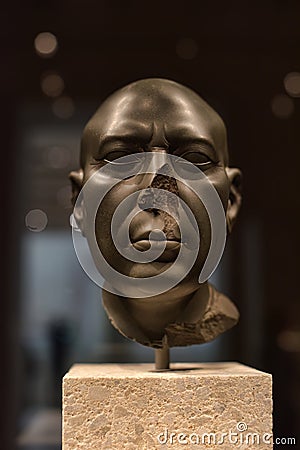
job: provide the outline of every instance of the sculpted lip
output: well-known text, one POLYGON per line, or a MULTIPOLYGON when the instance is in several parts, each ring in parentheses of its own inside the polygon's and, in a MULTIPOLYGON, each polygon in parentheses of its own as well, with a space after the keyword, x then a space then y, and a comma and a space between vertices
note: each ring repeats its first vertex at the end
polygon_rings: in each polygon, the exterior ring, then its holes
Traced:
POLYGON ((180 233, 178 234, 173 231, 167 230, 169 231, 164 231, 158 228, 152 229, 147 229, 138 229, 133 233, 132 233, 130 237, 132 244, 134 244, 141 241, 149 241, 150 233, 151 235, 151 241, 153 242, 164 241, 177 242, 181 242, 180 237, 180 233))
POLYGON ((141 236, 132 243, 135 249, 143 252, 149 250, 151 246, 155 248, 155 246, 161 244, 161 242, 165 242, 165 248, 163 252, 155 261, 160 262, 170 262, 174 261, 177 257, 181 247, 182 243, 178 239, 174 237, 165 239, 155 239, 155 237, 149 240, 149 232, 148 235, 141 236))
MULTIPOLYGON (((135 248, 141 251, 145 251, 149 249, 151 245, 154 246, 161 242, 162 241, 154 240, 149 240, 143 239, 138 241, 137 241, 132 244, 135 248)), ((165 247, 165 251, 176 250, 180 248, 181 244, 179 241, 171 240, 166 240, 165 242, 166 246, 165 247)))

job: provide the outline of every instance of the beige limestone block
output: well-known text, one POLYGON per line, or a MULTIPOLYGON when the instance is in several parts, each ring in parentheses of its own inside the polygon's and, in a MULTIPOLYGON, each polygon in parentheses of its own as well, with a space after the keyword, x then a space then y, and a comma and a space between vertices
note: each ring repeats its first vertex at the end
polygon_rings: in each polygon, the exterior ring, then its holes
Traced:
POLYGON ((263 450, 272 449, 272 379, 271 375, 237 363, 180 363, 171 365, 172 371, 155 372, 153 364, 78 364, 73 366, 63 379, 63 450, 94 450, 193 449, 215 449, 232 450, 236 449, 251 450, 258 449, 263 450))

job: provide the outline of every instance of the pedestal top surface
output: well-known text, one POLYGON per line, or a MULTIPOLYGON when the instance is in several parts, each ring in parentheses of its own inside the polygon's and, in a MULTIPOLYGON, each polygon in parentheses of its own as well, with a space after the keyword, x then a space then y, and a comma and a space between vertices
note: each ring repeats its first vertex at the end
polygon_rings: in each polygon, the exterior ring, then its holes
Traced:
POLYGON ((170 370, 160 371, 155 371, 154 363, 128 364, 121 364, 117 363, 109 364, 74 364, 64 378, 140 378, 165 378, 192 377, 199 377, 214 376, 218 377, 251 376, 272 376, 253 368, 236 362, 215 362, 213 363, 173 363, 170 370))

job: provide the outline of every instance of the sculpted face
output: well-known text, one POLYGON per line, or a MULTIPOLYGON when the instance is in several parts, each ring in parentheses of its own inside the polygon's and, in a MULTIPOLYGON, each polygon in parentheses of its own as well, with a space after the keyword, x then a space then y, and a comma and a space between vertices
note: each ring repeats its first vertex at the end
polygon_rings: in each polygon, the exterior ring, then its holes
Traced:
MULTIPOLYGON (((71 173, 75 197, 86 182, 99 169, 111 161, 121 172, 124 167, 118 165, 118 158, 129 155, 134 155, 144 152, 157 152, 163 155, 174 155, 192 163, 202 171, 217 190, 223 206, 229 232, 234 222, 241 202, 239 187, 240 183, 240 170, 228 168, 228 158, 226 130, 223 122, 216 112, 195 93, 189 89, 172 81, 157 79, 146 79, 129 85, 110 96, 101 106, 86 126, 82 140, 81 163, 81 170, 71 173)), ((167 241, 166 250, 155 262, 143 263, 129 261, 117 252, 111 236, 111 221, 114 213, 119 204, 132 193, 147 189, 137 200, 143 204, 147 203, 147 197, 152 195, 151 188, 163 189, 174 194, 188 205, 195 217, 199 230, 201 243, 196 262, 189 274, 174 290, 181 295, 186 295, 199 288, 198 277, 208 253, 211 237, 211 228, 205 207, 193 191, 184 183, 172 178, 172 171, 166 159, 164 174, 147 173, 131 175, 115 185, 103 199, 96 216, 95 230, 97 242, 105 258, 117 271, 134 278, 151 277, 164 271, 173 264, 178 254, 180 246, 180 233, 177 222, 167 213, 153 207, 142 211, 130 222, 129 233, 132 245, 138 250, 143 251, 149 249, 149 236, 159 239, 159 230, 164 231, 167 241)), ((97 190, 99 180, 95 180, 93 189, 97 190)), ((176 210, 176 203, 168 206, 176 210)))

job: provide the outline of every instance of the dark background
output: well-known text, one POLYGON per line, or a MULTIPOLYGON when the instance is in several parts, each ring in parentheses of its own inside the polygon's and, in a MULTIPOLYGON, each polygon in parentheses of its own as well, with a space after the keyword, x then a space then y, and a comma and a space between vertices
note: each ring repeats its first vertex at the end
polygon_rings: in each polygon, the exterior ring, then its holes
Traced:
MULTIPOLYGON (((39 208, 47 212, 50 230, 68 229, 68 211, 66 206, 61 213, 51 196, 61 180, 65 180, 69 169, 76 168, 80 133, 88 117, 108 94, 129 82, 146 77, 165 77, 186 84, 195 90, 217 110, 224 119, 228 129, 231 164, 242 169, 244 176, 244 202, 240 217, 230 241, 226 258, 228 271, 227 292, 238 304, 241 314, 240 324, 228 336, 221 359, 237 360, 273 374, 274 384, 274 436, 300 436, 300 335, 299 258, 300 98, 299 79, 298 94, 288 95, 284 81, 290 72, 300 72, 300 5, 298 1, 271 0, 262 2, 140 1, 69 1, 46 0, 7 4, 1 14, 1 160, 2 219, 1 250, 3 266, 1 272, 1 391, 1 448, 8 450, 15 448, 15 436, 22 431, 24 411, 30 402, 26 396, 28 372, 21 332, 23 316, 21 277, 24 269, 21 256, 22 240, 26 229, 24 218, 30 209, 39 208), (58 173, 47 169, 34 157, 23 139, 28 129, 32 129, 40 123, 44 126, 46 135, 56 129, 78 129, 77 147, 73 149, 70 165, 58 173), (58 73, 64 81, 64 90, 60 93, 63 118, 55 116, 55 98, 44 94, 40 82, 50 72, 58 73), (34 46, 36 35, 47 30, 56 36, 58 44, 56 54, 46 58, 38 55, 34 46)), ((59 361, 64 349, 71 347, 73 342, 64 323, 52 324, 52 342, 60 342, 62 333, 65 347, 58 344, 51 347, 54 361, 59 361)), ((58 362, 58 371, 52 373, 58 384, 64 366, 58 362)), ((103 360, 122 360, 115 354, 103 360)), ((111 341, 119 339, 112 333, 111 341)), ((29 447, 39 449, 49 448, 40 446, 29 447)))

